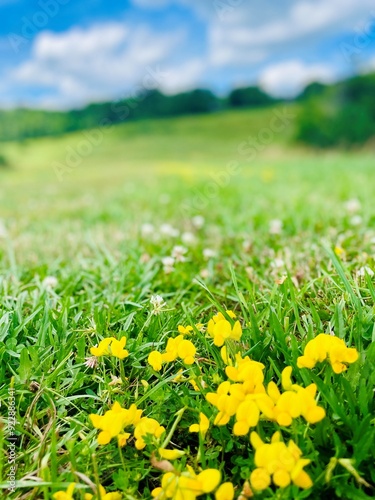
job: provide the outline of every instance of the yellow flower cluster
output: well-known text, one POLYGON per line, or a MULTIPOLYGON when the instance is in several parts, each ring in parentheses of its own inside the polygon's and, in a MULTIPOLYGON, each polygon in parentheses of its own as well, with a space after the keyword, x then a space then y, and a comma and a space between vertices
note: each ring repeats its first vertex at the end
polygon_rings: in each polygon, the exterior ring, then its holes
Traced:
MULTIPOLYGON (((103 486, 99 484, 99 496, 88 493, 84 493, 84 500, 98 500, 99 498, 102 500, 122 500, 122 494, 118 492, 113 492, 107 493, 103 486)), ((76 484, 72 482, 68 487, 66 491, 59 491, 53 494, 52 497, 55 500, 74 500, 73 494, 76 484)))
POLYGON ((317 363, 328 359, 331 365, 333 370, 337 375, 348 369, 347 365, 356 362, 359 356, 358 351, 354 348, 348 348, 343 340, 335 336, 324 334, 320 334, 315 338, 308 342, 304 350, 304 355, 298 358, 297 365, 300 368, 313 368, 317 363))
POLYGON ((179 358, 187 365, 192 365, 195 361, 196 348, 192 342, 184 338, 184 335, 181 334, 174 338, 168 338, 166 349, 164 353, 160 353, 159 351, 152 351, 148 357, 148 362, 155 371, 160 371, 163 363, 172 362, 179 358))
POLYGON ((159 424, 159 423, 156 419, 144 417, 136 424, 134 431, 134 436, 136 440, 135 447, 139 450, 145 448, 146 444, 144 438, 148 435, 153 436, 158 440, 165 431, 165 428, 159 424))
POLYGON ((91 354, 96 357, 107 356, 113 356, 118 358, 121 360, 129 356, 129 352, 125 348, 127 340, 124 336, 119 340, 118 340, 113 337, 106 338, 101 341, 98 346, 94 347, 90 349, 91 354))
POLYGON ((125 446, 131 434, 125 431, 126 427, 134 426, 134 431, 135 445, 137 449, 143 449, 146 445, 144 438, 148 435, 154 436, 157 440, 164 433, 165 428, 158 423, 155 419, 146 417, 141 417, 143 411, 137 409, 136 405, 131 405, 129 409, 122 408, 118 402, 115 402, 111 409, 102 416, 95 414, 89 416, 94 427, 101 430, 97 438, 99 444, 102 445, 108 444, 112 438, 117 437, 119 446, 125 446))
POLYGON ((282 371, 282 384, 284 391, 282 394, 275 383, 271 381, 267 387, 267 398, 261 398, 257 401, 260 409, 265 417, 276 422, 280 425, 285 426, 290 426, 293 420, 301 416, 310 424, 314 424, 322 420, 325 416, 325 410, 317 405, 315 398, 317 389, 316 384, 310 384, 308 387, 304 388, 296 384, 292 384, 291 377, 292 367, 288 366, 282 371))
MULTIPOLYGON (((207 393, 206 400, 219 410, 214 422, 215 425, 226 425, 232 416, 236 416, 233 432, 237 436, 246 435, 250 429, 258 424, 260 417, 275 421, 280 425, 287 426, 291 425, 293 419, 303 416, 307 422, 313 424, 323 419, 325 415, 324 409, 318 406, 315 401, 316 385, 312 384, 305 388, 291 382, 292 367, 285 368, 282 374, 282 385, 285 392, 281 393, 274 382, 269 383, 266 390, 264 386, 264 365, 250 359, 247 355, 244 359, 240 355, 236 355, 236 366, 226 366, 226 374, 229 380, 222 382, 215 393, 207 393)), ((226 351, 222 352, 223 358, 228 360, 226 351)))
POLYGON ((303 453, 291 439, 287 445, 281 441, 280 433, 276 432, 273 436, 270 444, 264 443, 256 432, 252 432, 250 437, 252 445, 255 449, 255 465, 258 467, 251 473, 250 480, 253 489, 259 491, 264 490, 270 486, 271 480, 277 487, 284 488, 292 483, 301 488, 306 489, 310 488, 313 484, 308 474, 303 470, 305 466, 309 464, 310 460, 301 458, 303 453))
MULTIPOLYGON (((225 381, 218 373, 213 374, 212 382, 218 385, 216 392, 207 392, 205 399, 218 410, 213 425, 223 426, 232 421, 234 436, 245 436, 264 419, 285 427, 292 425, 294 420, 301 417, 310 424, 315 424, 325 418, 326 412, 316 401, 317 387, 314 383, 304 387, 292 382, 292 367, 288 366, 281 372, 281 380, 278 384, 272 381, 265 385, 265 365, 239 353, 242 328, 233 311, 227 310, 224 314, 219 312, 208 321, 207 332, 216 347, 220 347, 220 353, 225 365, 225 381)), ((133 403, 127 410, 117 402, 103 415, 91 414, 90 418, 94 427, 100 430, 97 440, 100 445, 106 445, 115 437, 120 447, 125 446, 130 438, 134 439, 135 448, 142 451, 151 440, 154 447, 153 457, 158 456, 162 461, 154 464, 164 472, 160 486, 152 491, 154 500, 194 500, 201 495, 214 494, 216 500, 234 500, 235 490, 231 482, 222 483, 220 470, 210 468, 197 473, 188 465, 181 473, 182 465, 177 471, 170 461, 176 460, 185 455, 188 462, 190 451, 168 448, 182 414, 188 406, 183 408, 164 443, 160 445, 160 439, 166 430, 156 419, 142 416, 142 411, 133 403)), ((256 432, 251 432, 250 441, 255 450, 255 468, 246 482, 242 493, 237 492, 239 500, 253 496, 252 490, 262 491, 273 485, 283 489, 291 484, 304 489, 312 487, 312 481, 304 469, 311 461, 302 457, 302 452, 294 441, 284 443, 279 432, 274 433, 270 442, 264 443, 256 432)), ((335 373, 346 371, 348 365, 358 359, 357 349, 346 347, 344 341, 331 335, 320 334, 306 345, 303 356, 298 357, 297 364, 299 368, 312 368, 319 362, 329 360, 335 373)), ((192 341, 186 339, 197 329, 203 332, 204 326, 198 323, 195 327, 178 325, 178 336, 168 338, 164 352, 152 351, 148 357, 148 363, 158 373, 164 364, 180 360, 187 366, 194 365, 197 351, 192 341)), ((211 361, 201 357, 204 363, 196 363, 194 370, 181 370, 169 379, 173 382, 189 382, 196 392, 202 392, 206 385, 204 366, 211 361)), ((118 340, 112 337, 102 340, 97 347, 91 347, 91 354, 96 357, 113 356, 122 360, 128 356, 125 336, 118 340)), ((210 428, 210 420, 205 413, 200 412, 198 422, 190 424, 189 432, 199 433, 199 447, 196 463, 201 459, 203 441, 210 428)), ((73 482, 67 490, 58 492, 53 495, 54 500, 73 500, 73 482)), ((106 493, 102 486, 97 493, 103 500, 121 500, 121 493, 106 493)), ((85 494, 85 500, 97 500, 92 494, 85 494)), ((141 382, 148 388, 148 381, 141 382)), ((178 447, 185 448, 180 442, 178 447)))
POLYGON ((197 475, 190 466, 187 466, 187 470, 181 473, 175 471, 165 473, 162 478, 161 487, 155 488, 152 492, 152 496, 157 500, 173 499, 174 500, 195 500, 198 496, 209 493, 215 490, 219 484, 221 479, 221 474, 219 470, 215 469, 207 469, 198 474, 197 475))
MULTIPOLYGON (((207 327, 207 331, 214 340, 214 344, 219 347, 223 346, 227 339, 231 339, 237 341, 241 340, 242 333, 242 329, 239 321, 236 321, 233 326, 231 324, 225 317, 221 312, 212 317, 209 321, 207 327)), ((236 317, 233 311, 228 310, 226 313, 230 318, 235 319, 236 317)))

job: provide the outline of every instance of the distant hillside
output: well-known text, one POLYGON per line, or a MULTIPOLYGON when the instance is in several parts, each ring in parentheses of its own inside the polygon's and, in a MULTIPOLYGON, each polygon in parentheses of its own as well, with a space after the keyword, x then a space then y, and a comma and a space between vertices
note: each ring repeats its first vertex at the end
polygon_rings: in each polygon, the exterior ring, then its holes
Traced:
MULTIPOLYGON (((8 141, 21 140, 35 137, 63 135, 70 132, 89 129, 126 122, 142 120, 148 118, 161 118, 210 113, 231 109, 247 108, 252 109, 266 108, 282 102, 271 97, 257 87, 246 87, 233 90, 226 98, 221 98, 208 90, 200 89, 167 97, 157 90, 120 101, 91 104, 84 108, 62 112, 51 112, 39 110, 19 109, 0 112, 0 141, 8 141)), ((318 83, 310 84, 295 100, 300 111, 295 121, 295 140, 317 147, 347 146, 363 144, 375 136, 375 74, 354 77, 333 85, 325 85, 318 83)))
POLYGON ((235 90, 225 99, 221 99, 208 90, 198 89, 190 92, 167 96, 156 90, 131 98, 119 101, 91 104, 82 109, 59 112, 54 112, 25 109, 20 109, 5 111, 0 111, 0 141, 19 140, 35 137, 60 135, 69 132, 99 127, 105 125, 114 124, 148 118, 159 118, 208 113, 229 108, 250 107, 261 107, 275 103, 276 101, 256 87, 249 87, 235 90))

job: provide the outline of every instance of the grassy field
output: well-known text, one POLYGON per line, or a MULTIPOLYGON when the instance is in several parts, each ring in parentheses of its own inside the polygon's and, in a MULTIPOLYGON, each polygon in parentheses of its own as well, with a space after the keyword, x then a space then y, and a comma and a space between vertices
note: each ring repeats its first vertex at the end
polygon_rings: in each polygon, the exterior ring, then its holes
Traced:
POLYGON ((375 210, 373 200, 375 176, 371 151, 315 153, 292 145, 294 107, 283 122, 274 120, 284 109, 253 112, 248 111, 127 124, 93 133, 1 145, 10 166, 0 171, 0 387, 2 426, 0 430, 1 498, 20 499, 129 499, 235 499, 370 498, 374 495, 374 390, 375 210))

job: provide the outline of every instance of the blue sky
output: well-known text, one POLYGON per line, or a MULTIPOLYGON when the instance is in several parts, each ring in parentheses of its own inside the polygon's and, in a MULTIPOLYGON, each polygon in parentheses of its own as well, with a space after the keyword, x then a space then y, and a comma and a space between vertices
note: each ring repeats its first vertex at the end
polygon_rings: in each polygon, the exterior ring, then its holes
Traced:
POLYGON ((79 107, 89 102, 120 98, 156 86, 166 93, 174 93, 198 87, 210 88, 221 94, 236 86, 257 84, 275 96, 294 96, 308 83, 315 80, 329 83, 356 72, 375 70, 375 5, 373 0, 127 0, 120 1, 95 0, 0 0, 0 107, 26 106, 59 109, 79 107))

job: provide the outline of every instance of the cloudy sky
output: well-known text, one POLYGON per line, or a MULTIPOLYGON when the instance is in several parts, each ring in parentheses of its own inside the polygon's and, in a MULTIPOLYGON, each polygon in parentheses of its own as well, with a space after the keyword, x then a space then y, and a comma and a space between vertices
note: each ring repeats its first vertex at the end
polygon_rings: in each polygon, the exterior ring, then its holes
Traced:
POLYGON ((236 86, 258 84, 271 94, 278 96, 293 96, 311 81, 331 82, 357 72, 375 68, 375 0, 69 0, 0 0, 0 107, 27 106, 60 109, 81 106, 88 102, 115 99, 139 92, 140 88, 159 87, 168 94, 199 87, 209 88, 221 94, 236 86))

